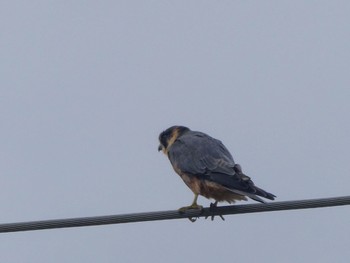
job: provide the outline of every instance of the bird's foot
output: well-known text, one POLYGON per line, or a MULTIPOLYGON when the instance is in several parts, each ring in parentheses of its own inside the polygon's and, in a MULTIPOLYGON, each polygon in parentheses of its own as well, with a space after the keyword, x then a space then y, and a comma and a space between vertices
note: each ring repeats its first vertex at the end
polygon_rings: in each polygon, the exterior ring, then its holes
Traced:
POLYGON ((189 206, 182 207, 177 210, 181 213, 185 213, 188 210, 203 210, 203 206, 199 205, 195 203, 196 204, 192 204, 189 206))
MULTIPOLYGON (((209 208, 211 212, 214 212, 216 210, 218 202, 216 201, 215 203, 211 203, 210 206, 210 208, 209 208)), ((211 215, 210 218, 211 216, 211 221, 213 221, 215 217, 215 215, 211 215)), ((225 220, 223 216, 222 215, 218 215, 223 221, 225 220)), ((209 216, 206 216, 205 218, 206 220, 209 216)))
MULTIPOLYGON (((198 210, 202 211, 203 210, 203 206, 199 205, 195 203, 194 203, 189 206, 181 207, 182 208, 178 209, 179 213, 184 213, 188 210, 198 210)), ((188 218, 191 222, 195 222, 198 218, 199 217, 190 217, 188 218)))

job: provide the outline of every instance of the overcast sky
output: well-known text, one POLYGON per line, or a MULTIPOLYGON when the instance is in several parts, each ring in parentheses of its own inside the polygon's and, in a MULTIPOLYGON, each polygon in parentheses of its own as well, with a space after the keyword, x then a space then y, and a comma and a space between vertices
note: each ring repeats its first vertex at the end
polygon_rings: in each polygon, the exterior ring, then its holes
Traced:
MULTIPOLYGON (((0 165, 0 223, 169 210, 190 204, 194 195, 173 171, 167 158, 157 151, 159 133, 173 124, 180 124, 209 134, 223 141, 235 159, 258 186, 277 195, 278 201, 350 195, 350 121, 350 1, 2 1, 0 5, 0 165)), ((350 255, 350 207, 331 208, 226 216, 226 221, 200 219, 193 223, 186 219, 178 220, 0 234, 0 262, 76 262, 266 262, 348 262, 350 255)), ((198 203, 208 207, 210 201, 201 197, 198 203)))

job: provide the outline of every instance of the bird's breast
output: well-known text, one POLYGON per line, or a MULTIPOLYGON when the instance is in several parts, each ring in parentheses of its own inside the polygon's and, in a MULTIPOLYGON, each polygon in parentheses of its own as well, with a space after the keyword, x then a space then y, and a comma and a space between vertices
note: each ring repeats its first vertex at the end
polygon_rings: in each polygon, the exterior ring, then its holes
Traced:
POLYGON ((225 187, 219 184, 208 180, 202 179, 198 176, 193 175, 184 173, 181 173, 180 176, 187 186, 191 189, 194 194, 198 194, 203 196, 209 199, 213 199, 219 202, 225 201, 229 203, 233 203, 237 200, 247 200, 246 196, 236 194, 229 190, 225 187))

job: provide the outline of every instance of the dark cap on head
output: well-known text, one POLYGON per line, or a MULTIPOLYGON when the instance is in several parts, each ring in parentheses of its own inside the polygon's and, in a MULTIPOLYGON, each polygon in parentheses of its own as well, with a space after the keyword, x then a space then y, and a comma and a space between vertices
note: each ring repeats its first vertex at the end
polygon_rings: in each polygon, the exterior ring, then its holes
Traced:
POLYGON ((177 137, 188 131, 190 131, 190 129, 184 126, 180 126, 176 125, 167 129, 160 133, 159 138, 160 146, 159 144, 158 151, 159 151, 167 148, 170 140, 175 136, 177 137))

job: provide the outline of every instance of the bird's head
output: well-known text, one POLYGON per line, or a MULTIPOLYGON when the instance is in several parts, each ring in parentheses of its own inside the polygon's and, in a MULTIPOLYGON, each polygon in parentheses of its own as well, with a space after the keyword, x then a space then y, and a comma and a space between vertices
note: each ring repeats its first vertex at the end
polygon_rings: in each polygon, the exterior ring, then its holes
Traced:
POLYGON ((182 126, 172 126, 164 131, 159 135, 159 139, 160 145, 159 143, 158 151, 162 151, 165 154, 167 154, 169 149, 174 142, 175 142, 177 138, 186 132, 191 130, 189 128, 182 126))

